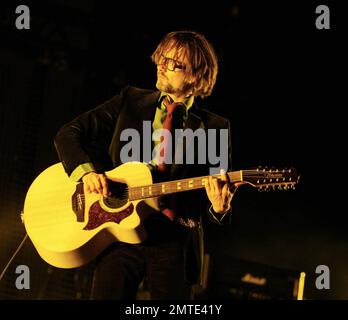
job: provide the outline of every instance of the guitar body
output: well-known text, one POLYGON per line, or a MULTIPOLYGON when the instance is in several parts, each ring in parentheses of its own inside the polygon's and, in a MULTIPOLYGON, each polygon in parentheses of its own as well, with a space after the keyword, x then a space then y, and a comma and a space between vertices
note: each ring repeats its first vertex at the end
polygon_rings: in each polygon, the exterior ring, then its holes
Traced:
POLYGON ((51 265, 62 268, 74 268, 86 264, 94 258, 109 245, 114 242, 118 241, 136 244, 145 240, 146 236, 142 221, 147 215, 158 211, 157 198, 142 200, 129 201, 127 197, 123 197, 127 187, 139 186, 152 184, 152 178, 151 173, 146 164, 135 162, 129 162, 105 173, 110 183, 115 185, 115 197, 105 198, 98 194, 83 194, 83 183, 77 184, 71 181, 65 172, 61 163, 53 165, 41 173, 34 181, 29 189, 25 200, 23 217, 26 230, 35 247, 42 258, 51 265))

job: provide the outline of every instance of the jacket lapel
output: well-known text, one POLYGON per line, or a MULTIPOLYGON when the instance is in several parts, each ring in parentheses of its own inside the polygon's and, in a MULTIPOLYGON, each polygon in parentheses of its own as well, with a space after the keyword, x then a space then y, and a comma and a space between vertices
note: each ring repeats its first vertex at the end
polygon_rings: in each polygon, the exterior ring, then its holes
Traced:
POLYGON ((202 122, 202 121, 199 108, 198 107, 195 103, 190 109, 186 123, 185 129, 188 128, 192 129, 194 131, 200 127, 202 122))
MULTIPOLYGON (((122 131, 129 128, 137 130, 139 132, 141 141, 140 148, 140 154, 141 160, 143 153, 143 121, 149 121, 152 123, 156 109, 157 101, 161 92, 155 91, 148 94, 133 92, 125 98, 124 105, 118 119, 114 132, 114 136, 110 145, 109 151, 114 167, 122 164, 120 157, 121 150, 125 143, 124 141, 120 142, 120 136, 122 131)), ((146 138, 151 140, 151 136, 146 138)), ((151 129, 150 133, 152 133, 152 125, 151 129)))
POLYGON ((148 95, 143 99, 140 99, 137 104, 137 111, 139 116, 135 118, 141 121, 138 124, 138 126, 142 127, 143 121, 153 121, 156 109, 158 99, 159 99, 160 92, 158 91, 154 91, 154 92, 148 95))

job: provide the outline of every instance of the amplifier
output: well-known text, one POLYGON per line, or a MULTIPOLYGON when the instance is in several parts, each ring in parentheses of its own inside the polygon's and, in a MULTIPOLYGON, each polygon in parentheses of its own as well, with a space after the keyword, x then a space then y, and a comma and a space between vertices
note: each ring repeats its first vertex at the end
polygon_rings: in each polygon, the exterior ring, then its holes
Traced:
POLYGON ((204 258, 203 271, 203 287, 195 287, 194 299, 230 299, 239 300, 243 299, 254 300, 272 300, 277 299, 298 300, 302 300, 304 287, 305 273, 300 271, 290 270, 250 261, 236 259, 229 256, 215 255, 206 254, 204 258))

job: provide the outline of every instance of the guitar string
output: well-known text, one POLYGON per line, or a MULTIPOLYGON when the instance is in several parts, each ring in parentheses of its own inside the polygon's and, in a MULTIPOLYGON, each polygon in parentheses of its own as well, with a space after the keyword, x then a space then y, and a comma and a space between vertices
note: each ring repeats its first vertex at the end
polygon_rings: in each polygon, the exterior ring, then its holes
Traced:
MULTIPOLYGON (((39 219, 31 219, 31 223, 34 224, 35 224, 35 228, 45 228, 45 226, 50 225, 57 224, 58 221, 60 225, 62 225, 67 224, 65 225, 71 224, 71 215, 68 216, 62 217, 61 215, 60 217, 54 216, 50 216, 49 222, 47 221, 44 222, 40 217, 36 217, 39 219), (54 219, 55 218, 57 219, 54 219)), ((123 199, 126 200, 127 198, 123 199)), ((149 198, 151 198, 150 196, 149 198)))
MULTIPOLYGON (((154 188, 159 187, 157 188, 162 188, 163 183, 164 184, 169 188, 173 185, 177 186, 177 183, 181 183, 183 185, 187 184, 191 181, 193 180, 194 181, 193 185, 196 182, 201 182, 201 180, 206 179, 207 175, 206 177, 200 177, 189 179, 189 178, 181 180, 165 181, 167 182, 159 183, 155 183, 147 185, 145 185, 130 187, 133 190, 137 188, 141 189, 142 188, 146 188, 150 187, 154 188)), ((243 177, 254 178, 259 180, 278 179, 283 180, 278 182, 280 183, 285 182, 287 181, 283 179, 288 179, 285 177, 266 177, 258 175, 252 174, 243 174, 243 177)), ((237 180, 231 182, 235 183, 239 182, 243 182, 245 180, 241 180, 237 179, 237 180)), ((290 180, 289 180, 289 182, 294 182, 290 180)))
MULTIPOLYGON (((133 198, 132 200, 143 199, 164 195, 171 193, 180 192, 185 192, 190 190, 191 189, 186 190, 178 191, 176 187, 177 186, 166 187, 167 192, 158 194, 152 195, 145 191, 144 194, 142 188, 136 187, 132 187, 131 193, 130 195, 129 188, 125 189, 122 195, 118 198, 122 201, 129 200, 129 198, 133 198)), ((267 185, 271 187, 275 187, 279 186, 283 187, 288 186, 293 186, 297 183, 295 182, 276 182, 272 183, 268 183, 267 185)), ((86 199, 86 195, 81 193, 80 197, 83 202, 86 199)), ((157 188, 157 190, 152 190, 154 193, 162 190, 160 189, 162 188, 157 188)), ((199 189, 202 187, 200 186, 195 186, 197 187, 193 190, 199 189)))
MULTIPOLYGON (((178 180, 168 181, 161 183, 156 183, 145 185, 129 187, 125 188, 126 193, 128 190, 135 191, 150 187, 153 189, 162 189, 163 184, 167 190, 172 188, 177 189, 177 184, 180 183, 182 187, 189 184, 193 179, 193 187, 204 187, 204 185, 201 185, 202 180, 209 176, 205 177, 200 177, 189 179, 178 180), (195 185, 198 181, 199 185, 195 185)), ((292 181, 287 178, 283 176, 279 177, 268 177, 252 174, 243 174, 243 177, 252 178, 259 180, 266 184, 266 181, 261 180, 271 180, 275 179, 275 181, 269 181, 268 184, 276 183, 281 184, 288 183, 292 183, 296 182, 296 179, 292 181)), ((238 180, 232 181, 234 183, 246 181, 237 179, 238 180)), ((80 195, 83 196, 84 194, 80 195)), ((239 175, 240 174, 234 174, 239 175)))
MULTIPOLYGON (((153 193, 158 193, 159 191, 163 194, 162 192, 163 184, 165 184, 165 189, 169 192, 181 192, 188 191, 194 189, 199 189, 205 187, 200 184, 197 187, 196 183, 202 181, 210 176, 204 176, 202 177, 195 177, 191 179, 183 179, 183 181, 177 180, 160 183, 156 183, 148 185, 129 187, 125 188, 124 192, 119 198, 120 200, 124 200, 129 198, 129 194, 132 193, 137 196, 139 193, 143 194, 146 189, 151 187, 153 193), (177 185, 180 182, 182 188, 189 183, 190 180, 194 180, 193 185, 190 189, 182 190, 178 190, 177 185)), ((260 168, 258 169, 249 169, 237 171, 233 171, 227 172, 231 180, 235 176, 239 177, 242 173, 244 178, 252 178, 256 179, 261 180, 273 179, 273 178, 265 176, 264 178, 263 173, 278 174, 290 173, 295 170, 293 168, 287 169, 270 169, 272 170, 260 168)), ((270 182, 266 184, 271 184, 281 185, 291 184, 295 183, 290 181, 288 182, 284 180, 287 178, 283 177, 273 177, 275 179, 279 179, 283 181, 270 182)), ((222 174, 209 175, 215 177, 220 177, 222 174)), ((85 194, 79 194, 83 201, 84 197, 85 199, 85 194)), ((238 180, 231 182, 238 182, 243 180, 236 179, 238 180)), ((151 198, 151 195, 147 196, 151 198)))
MULTIPOLYGON (((125 189, 124 193, 116 198, 120 200, 127 200, 133 198, 132 200, 143 199, 174 193, 186 192, 186 191, 202 189, 203 187, 200 185, 196 186, 191 187, 193 188, 183 190, 177 189, 177 186, 166 186, 164 193, 159 185, 151 190, 151 194, 145 189, 148 187, 133 187, 125 189)), ((267 182, 259 183, 261 184, 254 187, 279 187, 294 186, 297 182, 285 181, 280 181, 276 182, 271 182, 265 183, 267 182)), ((80 194, 81 200, 85 200, 86 196, 85 194, 80 194)), ((149 185, 152 186, 154 185, 149 185)))
MULTIPOLYGON (((31 223, 35 223, 35 228, 43 228, 47 225, 57 224, 55 223, 59 222, 60 225, 69 224, 71 223, 71 216, 64 217, 64 219, 61 215, 61 217, 56 217, 56 219, 52 219, 52 217, 49 218, 50 222, 43 223, 42 218, 41 220, 39 216, 36 222, 35 219, 31 219, 31 223)), ((293 182, 280 182, 272 184, 277 186, 281 185, 296 184, 293 182)), ((121 200, 128 200, 128 198, 127 194, 129 195, 126 188, 126 191, 122 196, 121 200)), ((134 193, 133 198, 135 195, 135 199, 131 199, 136 201, 137 192, 138 190, 139 196, 140 194, 140 189, 139 189, 134 191, 134 193)), ((169 191, 177 191, 175 187, 173 185, 173 188, 169 188, 169 191)), ((145 198, 143 199, 154 197, 149 195, 149 196, 142 197, 145 198)), ((82 199, 85 199, 85 194, 81 195, 82 199)), ((138 187, 132 187, 135 188, 140 188, 138 187)), ((188 190, 183 190, 186 191, 190 191, 188 190)))

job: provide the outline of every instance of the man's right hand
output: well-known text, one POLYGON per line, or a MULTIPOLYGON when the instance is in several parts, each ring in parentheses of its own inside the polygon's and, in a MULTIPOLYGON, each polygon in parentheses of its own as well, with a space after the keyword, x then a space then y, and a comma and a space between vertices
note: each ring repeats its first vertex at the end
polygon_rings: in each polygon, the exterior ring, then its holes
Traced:
POLYGON ((89 172, 82 177, 82 181, 84 185, 84 193, 92 193, 92 192, 103 195, 105 197, 107 197, 109 193, 108 190, 107 178, 106 178, 105 174, 99 174, 95 172, 89 172))

